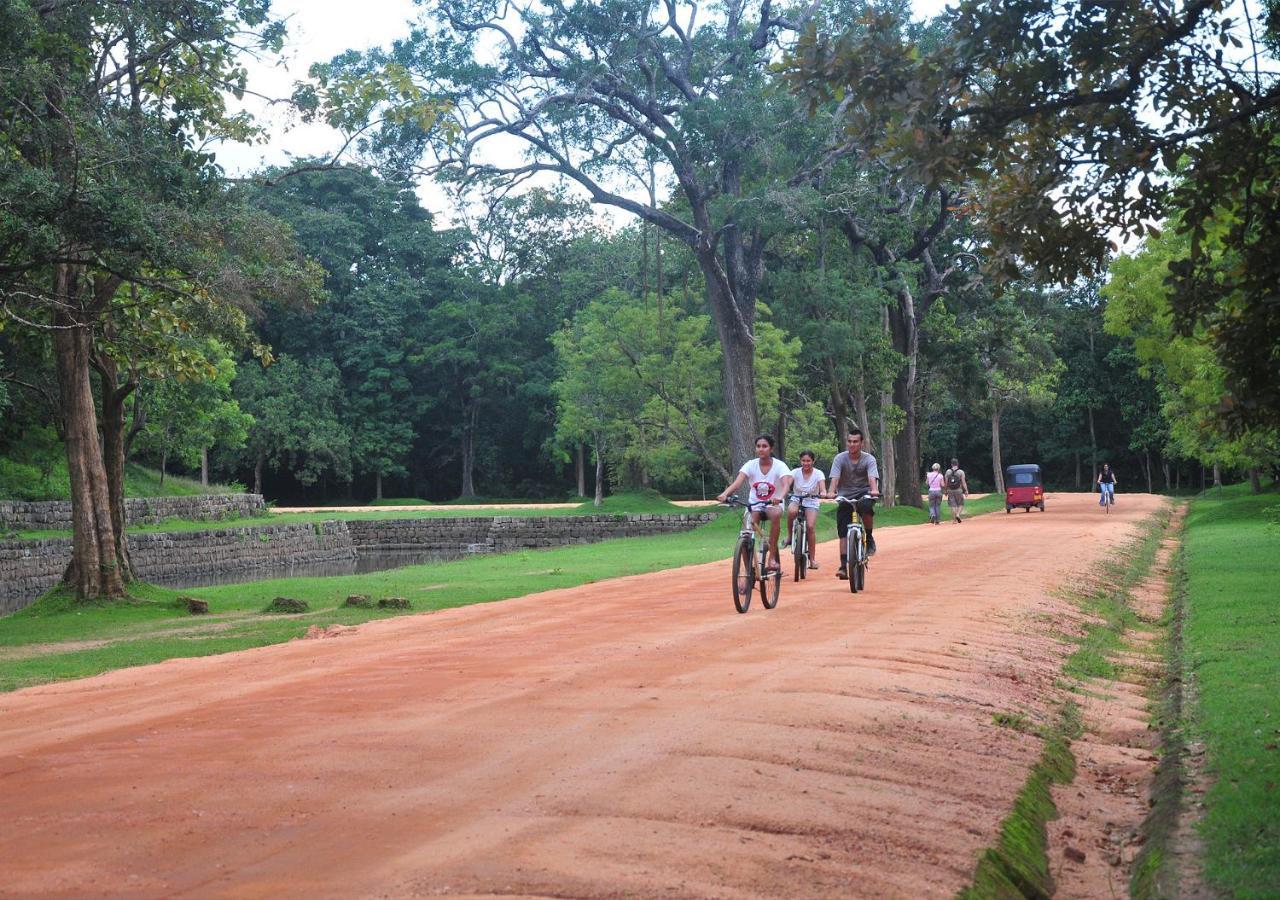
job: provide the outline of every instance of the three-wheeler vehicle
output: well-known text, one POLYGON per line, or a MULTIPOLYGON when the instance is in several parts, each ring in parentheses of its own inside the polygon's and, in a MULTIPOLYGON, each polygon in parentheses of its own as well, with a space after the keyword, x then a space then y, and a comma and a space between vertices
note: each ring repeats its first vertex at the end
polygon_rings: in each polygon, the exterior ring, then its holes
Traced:
POLYGON ((1025 464, 1006 467, 1006 514, 1011 513, 1013 508, 1020 507, 1029 512, 1033 506, 1041 511, 1045 511, 1044 496, 1040 467, 1035 464, 1025 464))

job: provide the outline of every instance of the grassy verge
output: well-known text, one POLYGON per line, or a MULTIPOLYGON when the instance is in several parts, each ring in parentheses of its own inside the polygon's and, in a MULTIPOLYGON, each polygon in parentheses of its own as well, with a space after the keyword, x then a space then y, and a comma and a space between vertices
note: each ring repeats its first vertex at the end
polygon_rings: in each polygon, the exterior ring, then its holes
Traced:
MULTIPOLYGON (((55 454, 52 461, 42 465, 28 459, 0 457, 0 498, 37 501, 52 500, 66 500, 70 498, 70 481, 64 452, 60 446, 48 452, 55 454)), ((167 474, 162 484, 158 471, 132 463, 126 466, 125 479, 126 496, 134 497, 186 496, 242 492, 244 486, 215 484, 201 485, 198 480, 167 474)))
MULTIPOLYGON (((687 514, 715 510, 714 500, 706 509, 679 507, 654 492, 620 494, 606 498, 601 507, 595 507, 591 501, 549 509, 526 508, 516 504, 509 508, 478 510, 456 509, 447 504, 425 510, 407 510, 394 507, 370 507, 361 511, 323 511, 311 513, 266 514, 261 516, 232 518, 219 520, 166 519, 157 523, 133 526, 128 529, 129 533, 146 533, 196 531, 212 528, 229 528, 259 526, 265 524, 314 524, 327 521, 335 521, 510 516, 520 517, 645 514, 687 514)), ((32 539, 69 537, 72 532, 65 530, 28 530, 14 533, 16 539, 32 539)))
MULTIPOLYGON (((740 514, 731 511, 691 532, 491 556, 349 576, 281 579, 187 590, 136 585, 134 602, 106 605, 84 605, 53 592, 20 612, 0 619, 0 691, 179 657, 202 656, 285 641, 303 634, 309 625, 353 624, 398 613, 340 606, 349 594, 408 598, 418 612, 498 600, 620 576, 727 558, 731 552, 740 514), (308 601, 311 613, 287 616, 262 616, 262 607, 279 594, 308 601), (209 617, 191 617, 174 604, 178 595, 192 595, 209 602, 209 617)), ((918 524, 927 520, 924 511, 908 506, 878 512, 878 527, 918 524)), ((827 537, 834 531, 834 506, 823 510, 820 528, 827 537)), ((637 504, 619 496, 605 512, 635 511, 637 504)), ((649 507, 646 511, 691 511, 674 506, 668 510, 649 507)))
POLYGON ((1204 841, 1206 878, 1226 897, 1274 897, 1280 885, 1280 608, 1277 604, 1277 578, 1280 568, 1280 494, 1246 495, 1228 490, 1222 494, 1212 490, 1192 504, 1186 523, 1185 556, 1186 613, 1183 628, 1185 665, 1195 682, 1195 705, 1189 712, 1191 732, 1205 744, 1205 769, 1215 781, 1206 795, 1201 830, 1204 841))

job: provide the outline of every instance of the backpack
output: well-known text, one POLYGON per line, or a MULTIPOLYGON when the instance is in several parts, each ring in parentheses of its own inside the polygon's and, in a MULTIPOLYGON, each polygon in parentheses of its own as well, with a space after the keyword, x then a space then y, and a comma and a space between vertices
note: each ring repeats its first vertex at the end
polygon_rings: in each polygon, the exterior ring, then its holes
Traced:
POLYGON ((961 470, 953 468, 946 471, 946 479, 948 490, 958 490, 962 488, 961 470))

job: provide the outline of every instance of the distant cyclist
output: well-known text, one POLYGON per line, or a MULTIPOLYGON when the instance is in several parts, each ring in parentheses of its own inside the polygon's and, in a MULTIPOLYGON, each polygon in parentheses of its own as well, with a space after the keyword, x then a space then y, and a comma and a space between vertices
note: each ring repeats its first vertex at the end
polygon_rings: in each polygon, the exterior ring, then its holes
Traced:
POLYGON ((819 507, 819 497, 826 491, 825 476, 821 470, 814 467, 815 457, 812 450, 804 450, 799 455, 800 469, 792 471, 793 483, 791 500, 788 507, 787 522, 787 537, 783 546, 789 546, 792 540, 795 519, 803 509, 806 520, 809 538, 808 545, 809 569, 818 569, 816 558, 816 542, 814 538, 819 507), (809 495, 802 498, 797 495, 809 495))
POLYGON ((1104 463, 1101 470, 1098 475, 1097 482, 1100 494, 1099 505, 1104 505, 1109 502, 1114 506, 1115 500, 1115 488, 1117 480, 1109 464, 1104 463))
MULTIPOLYGON (((873 555, 876 551, 874 539, 872 535, 875 498, 879 497, 878 480, 879 476, 877 464, 873 455, 862 450, 863 434, 859 428, 850 428, 846 441, 847 450, 838 454, 833 461, 829 480, 827 497, 840 496, 850 500, 857 500, 857 511, 865 529, 868 555, 873 555)), ((853 507, 841 503, 837 508, 837 530, 841 543, 841 563, 836 575, 842 579, 847 578, 847 547, 845 540, 852 521, 853 507)))
POLYGON ((733 481, 717 498, 719 502, 723 502, 746 482, 750 487, 748 505, 753 523, 759 523, 762 516, 768 518, 770 522, 768 571, 781 571, 778 543, 782 501, 792 484, 792 474, 786 463, 771 456, 776 441, 771 434, 761 434, 755 440, 756 458, 745 463, 733 481))

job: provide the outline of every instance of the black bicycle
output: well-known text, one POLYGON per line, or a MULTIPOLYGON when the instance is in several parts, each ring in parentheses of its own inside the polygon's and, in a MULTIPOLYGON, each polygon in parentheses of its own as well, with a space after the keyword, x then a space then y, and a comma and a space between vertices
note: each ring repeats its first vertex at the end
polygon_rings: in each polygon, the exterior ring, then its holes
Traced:
POLYGON ((757 526, 751 520, 750 507, 737 497, 730 497, 725 505, 731 507, 744 506, 743 521, 734 554, 732 568, 733 599, 737 612, 745 613, 749 606, 754 588, 758 583, 762 604, 767 609, 774 609, 780 596, 781 570, 768 570, 768 542, 761 534, 757 550, 757 526))
POLYGON ((793 527, 791 543, 794 563, 794 580, 798 582, 806 578, 810 559, 809 546, 810 537, 807 524, 807 518, 803 503, 805 499, 814 498, 819 495, 810 493, 792 493, 789 499, 796 499, 800 501, 798 513, 793 527))
POLYGON ((870 495, 852 499, 841 496, 835 497, 838 503, 854 507, 854 513, 846 537, 846 553, 848 569, 847 573, 851 592, 856 593, 865 589, 866 575, 869 564, 865 530, 857 513, 856 505, 863 499, 870 499, 874 502, 875 498, 870 495))

